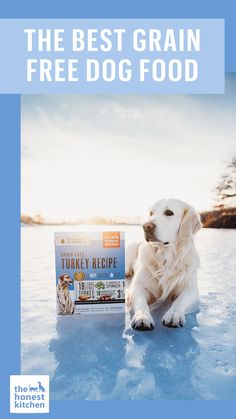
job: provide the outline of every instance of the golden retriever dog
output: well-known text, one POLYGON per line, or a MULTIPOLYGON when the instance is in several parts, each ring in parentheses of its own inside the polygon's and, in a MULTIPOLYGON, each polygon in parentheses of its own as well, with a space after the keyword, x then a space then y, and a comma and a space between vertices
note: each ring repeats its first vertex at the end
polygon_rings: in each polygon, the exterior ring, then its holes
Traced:
POLYGON ((126 275, 132 279, 128 292, 128 304, 134 313, 130 325, 135 329, 144 331, 154 329, 154 322, 150 310, 150 305, 158 305, 165 301, 171 301, 171 306, 162 318, 163 325, 169 327, 179 327, 185 325, 185 314, 191 310, 198 301, 197 270, 199 266, 199 257, 194 242, 193 236, 201 227, 200 217, 193 207, 182 201, 175 199, 164 199, 154 204, 150 210, 147 221, 143 225, 145 241, 138 243, 133 243, 128 246, 126 253, 126 275))

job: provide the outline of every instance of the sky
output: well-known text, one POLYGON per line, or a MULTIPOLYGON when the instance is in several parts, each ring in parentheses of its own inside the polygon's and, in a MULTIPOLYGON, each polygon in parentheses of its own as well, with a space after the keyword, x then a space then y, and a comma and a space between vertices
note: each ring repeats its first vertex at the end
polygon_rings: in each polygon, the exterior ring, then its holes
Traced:
POLYGON ((21 110, 21 208, 23 214, 34 215, 39 212, 47 219, 67 220, 93 216, 118 217, 143 216, 149 207, 156 201, 163 198, 179 198, 192 204, 199 211, 211 208, 213 204, 214 190, 227 162, 231 156, 236 154, 236 75, 229 75, 226 80, 226 95, 220 95, 52 95, 23 95, 21 110))

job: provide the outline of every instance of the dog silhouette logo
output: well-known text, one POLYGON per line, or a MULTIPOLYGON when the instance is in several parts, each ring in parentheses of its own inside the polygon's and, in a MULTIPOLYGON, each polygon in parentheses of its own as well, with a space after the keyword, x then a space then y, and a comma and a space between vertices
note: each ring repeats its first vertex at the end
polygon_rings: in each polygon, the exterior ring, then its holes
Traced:
POLYGON ((32 386, 30 383, 28 386, 30 392, 44 392, 46 391, 44 387, 41 382, 42 381, 38 381, 38 386, 32 386))
POLYGON ((39 380, 38 382, 38 387, 39 391, 45 392, 46 391, 44 387, 43 386, 39 380))
POLYGON ((35 392, 36 391, 37 392, 38 391, 38 387, 36 385, 36 387, 31 385, 30 383, 28 386, 29 387, 29 391, 31 392, 35 392))

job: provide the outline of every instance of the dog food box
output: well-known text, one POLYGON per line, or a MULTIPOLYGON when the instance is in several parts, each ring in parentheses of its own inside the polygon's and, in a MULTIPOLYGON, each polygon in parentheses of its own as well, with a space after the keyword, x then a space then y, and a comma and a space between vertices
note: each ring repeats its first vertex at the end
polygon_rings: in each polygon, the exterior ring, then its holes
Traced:
POLYGON ((57 303, 58 314, 64 315, 69 314, 116 313, 124 312, 125 308, 125 245, 124 232, 105 231, 92 233, 88 232, 55 233, 56 281, 57 303))

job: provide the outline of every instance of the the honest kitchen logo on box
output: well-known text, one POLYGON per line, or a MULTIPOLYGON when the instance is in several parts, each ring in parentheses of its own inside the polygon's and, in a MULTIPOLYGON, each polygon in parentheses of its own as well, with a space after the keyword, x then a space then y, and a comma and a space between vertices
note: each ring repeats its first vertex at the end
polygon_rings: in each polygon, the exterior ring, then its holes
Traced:
POLYGON ((10 378, 10 413, 49 413, 49 375, 11 375, 10 378))
POLYGON ((106 248, 119 248, 120 246, 120 233, 118 232, 104 232, 103 235, 103 247, 106 248))

